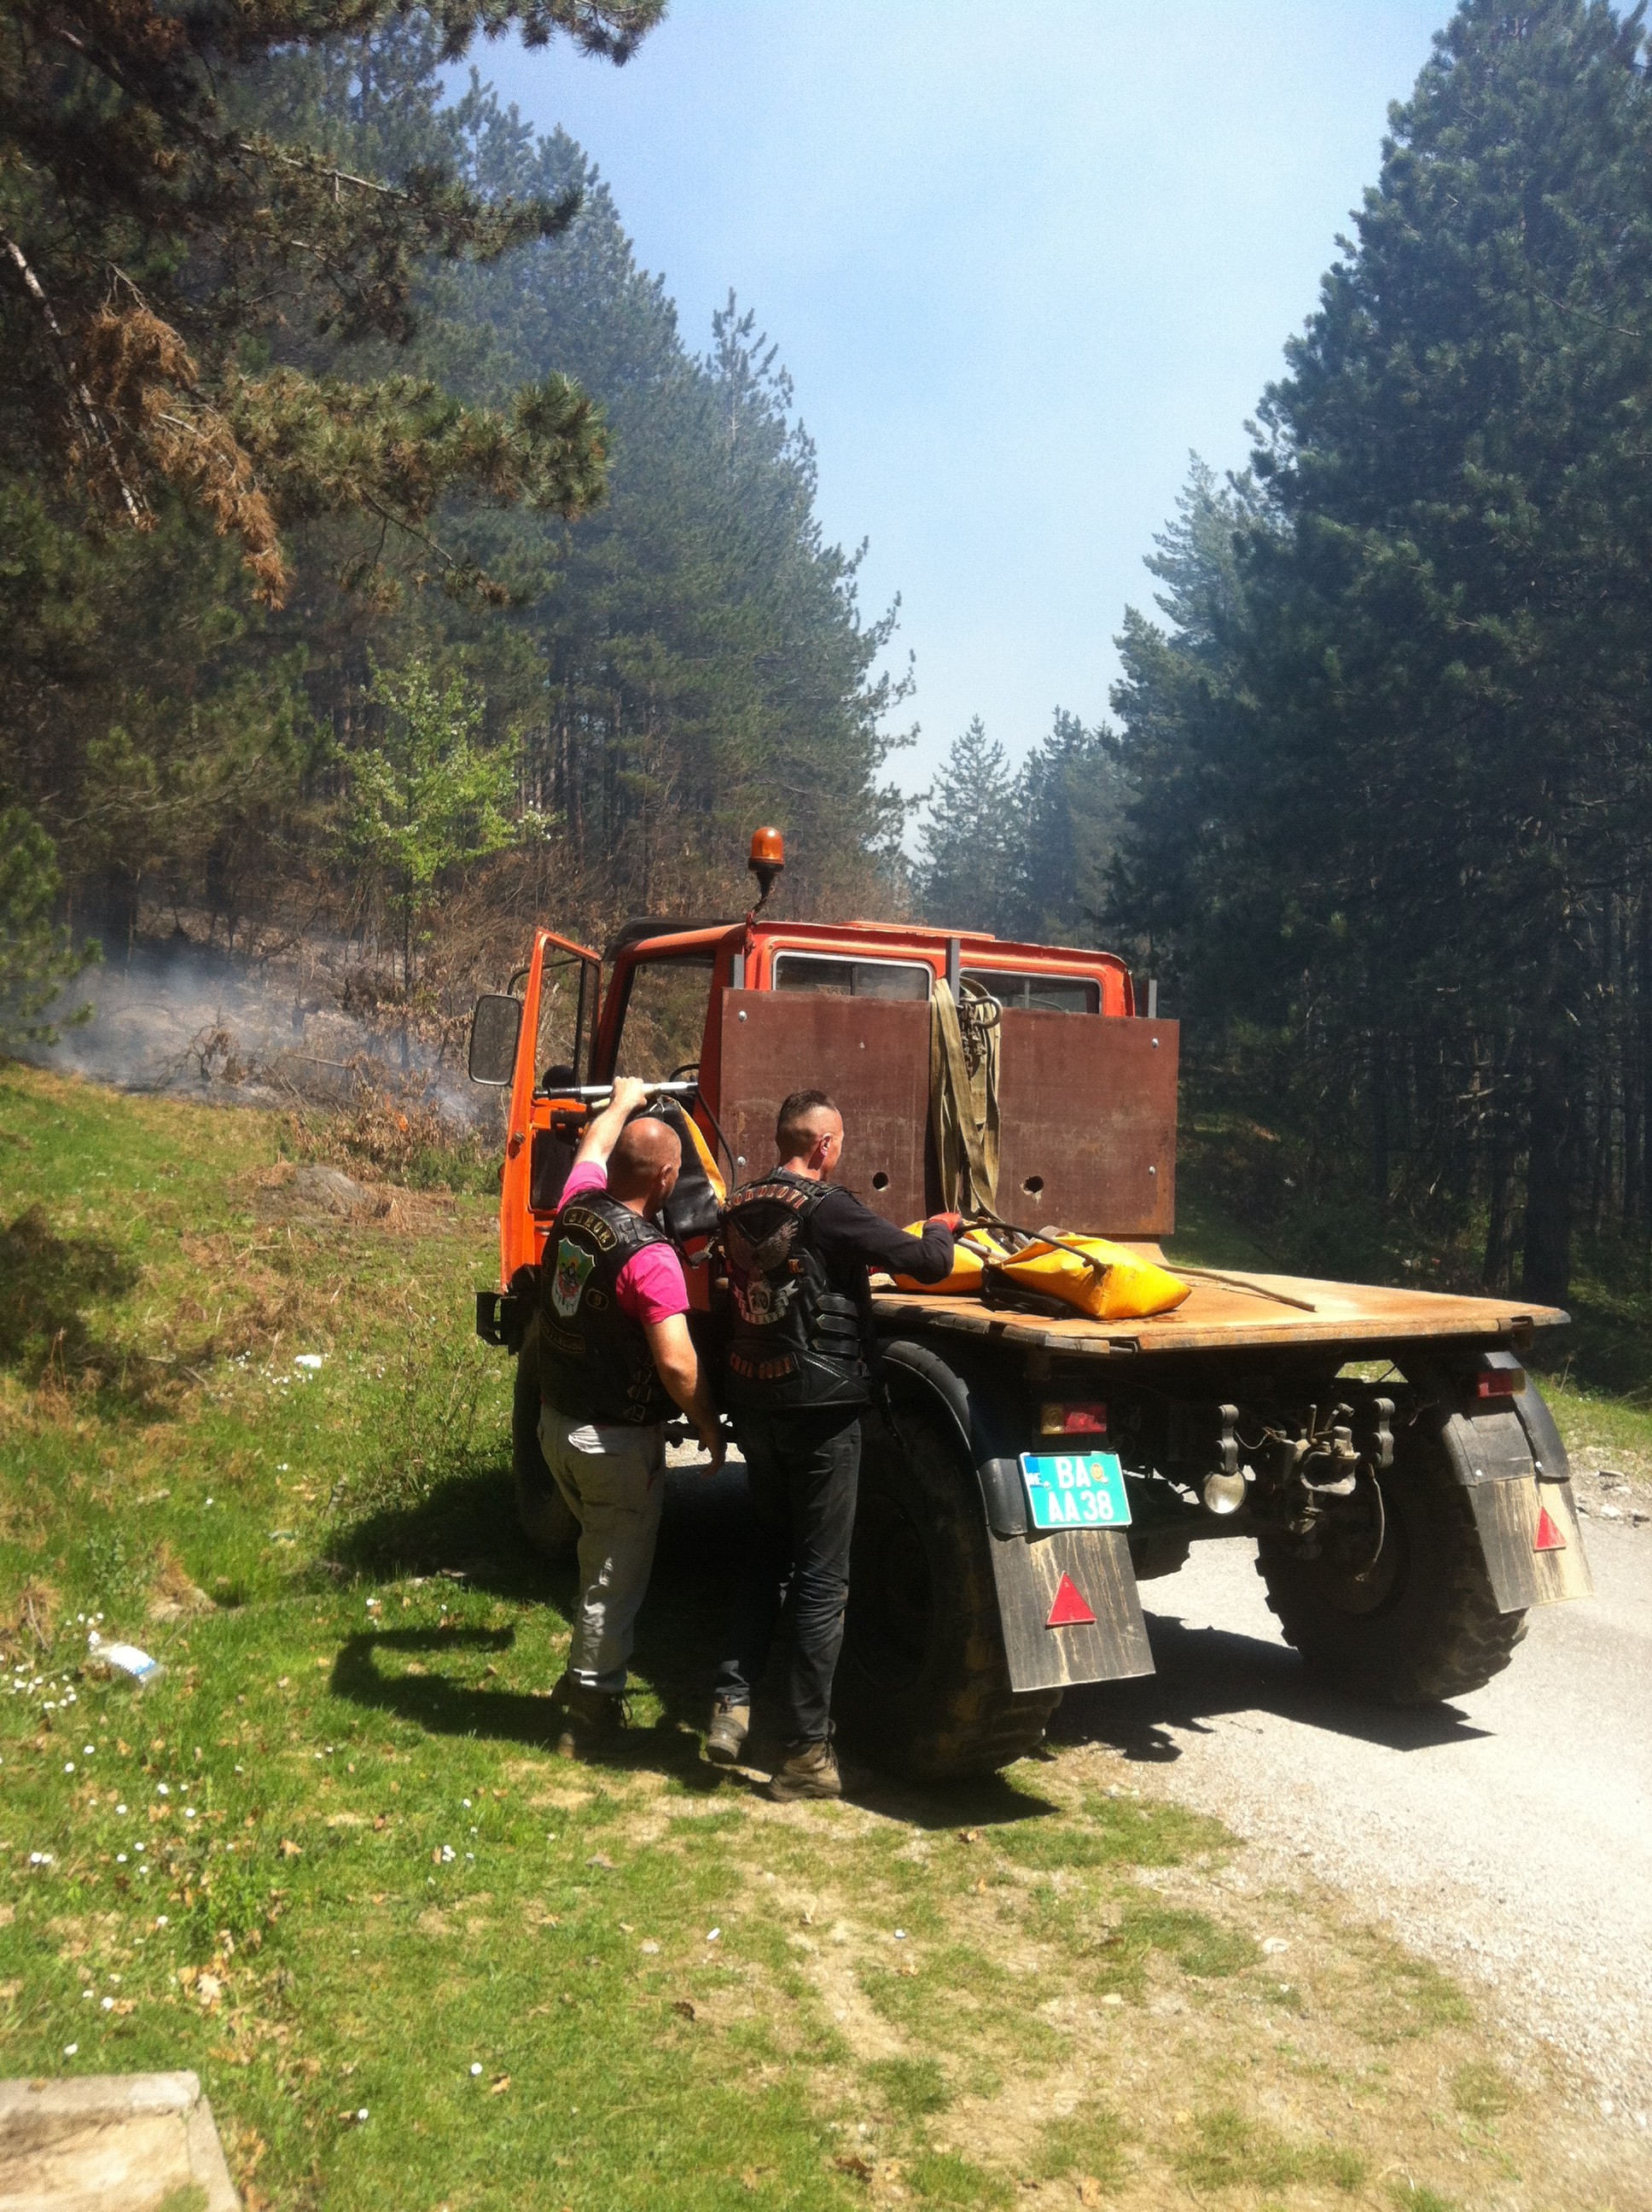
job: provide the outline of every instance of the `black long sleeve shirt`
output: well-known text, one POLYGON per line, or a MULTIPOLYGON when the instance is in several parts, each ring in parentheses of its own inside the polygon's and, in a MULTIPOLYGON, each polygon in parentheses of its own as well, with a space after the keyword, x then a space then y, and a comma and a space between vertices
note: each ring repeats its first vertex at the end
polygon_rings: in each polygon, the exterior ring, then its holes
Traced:
POLYGON ((879 1268, 926 1283, 940 1282, 952 1271, 954 1249, 951 1231, 940 1223, 928 1222, 917 1237, 884 1221, 848 1190, 831 1188, 819 1205, 811 1223, 811 1237, 835 1290, 865 1303, 868 1271, 879 1268))

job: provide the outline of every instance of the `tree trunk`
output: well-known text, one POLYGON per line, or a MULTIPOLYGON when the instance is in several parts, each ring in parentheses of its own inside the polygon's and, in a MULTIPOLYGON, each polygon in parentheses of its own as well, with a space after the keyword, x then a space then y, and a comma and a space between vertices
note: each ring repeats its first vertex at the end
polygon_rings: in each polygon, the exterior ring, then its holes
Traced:
POLYGON ((1531 1097, 1522 1266, 1522 1296, 1538 1304, 1562 1305, 1569 1296, 1573 1172, 1573 1117, 1565 1048, 1557 1041, 1543 1040, 1535 1047, 1531 1097))
POLYGON ((409 1072, 410 1061, 409 1022, 410 1007, 410 981, 412 891, 410 885, 404 889, 402 902, 403 910, 402 921, 403 996, 400 1033, 400 1067, 404 1075, 409 1072))

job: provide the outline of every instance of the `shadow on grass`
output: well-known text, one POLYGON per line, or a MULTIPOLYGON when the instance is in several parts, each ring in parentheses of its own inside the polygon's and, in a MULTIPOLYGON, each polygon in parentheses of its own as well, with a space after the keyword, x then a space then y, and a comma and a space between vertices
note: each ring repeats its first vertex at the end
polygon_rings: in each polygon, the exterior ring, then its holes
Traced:
MULTIPOLYGON (((562 1717, 546 1690, 534 1692, 471 1686, 440 1673, 386 1674, 378 1664, 381 1655, 452 1657, 507 1651, 514 1643, 514 1629, 389 1629, 365 1631, 348 1638, 335 1660, 331 1685, 333 1693, 362 1707, 392 1714, 435 1736, 446 1735, 513 1743, 529 1749, 550 1750, 559 1735, 562 1717)), ((644 1768, 670 1773, 688 1787, 715 1788, 719 1778, 699 1761, 699 1741, 666 1711, 654 1727, 628 1731, 600 1763, 610 1769, 644 1768)))
POLYGON ((1103 1742, 1136 1762, 1168 1764, 1182 1755, 1174 1731, 1211 1735, 1213 1723, 1237 1712, 1260 1711, 1402 1753, 1473 1741, 1491 1732, 1472 1723, 1455 1706, 1396 1707, 1364 1702, 1316 1681, 1295 1652, 1276 1642, 1207 1626, 1191 1627, 1178 1617, 1147 1613, 1146 1620, 1157 1670, 1153 1675, 1069 1691, 1052 1720, 1049 1734, 1054 1743, 1103 1742))
POLYGON ((32 1380, 53 1369, 64 1379, 84 1374, 123 1396, 143 1398, 154 1363, 130 1356, 95 1336, 82 1310, 95 1298, 123 1295, 139 1279, 137 1266, 117 1247, 93 1237, 63 1237, 52 1230, 43 1206, 30 1205, 0 1231, 0 1366, 22 1372, 32 1380))
MULTIPOLYGON (((700 1760, 701 1732, 708 1719, 712 1682, 730 1612, 744 1530, 744 1477, 709 1483, 689 1471, 672 1471, 668 1486, 654 1569, 638 1626, 632 1675, 657 1696, 662 1710, 654 1726, 629 1730, 602 1763, 615 1768, 642 1766, 670 1773, 687 1787, 715 1789, 720 1777, 700 1760)), ((564 1623, 571 1621, 579 1589, 574 1559, 545 1559, 534 1553, 519 1527, 510 1474, 501 1469, 449 1479, 417 1503, 374 1511, 341 1534, 332 1547, 332 1559, 347 1571, 374 1577, 449 1575, 475 1590, 517 1604, 545 1603, 564 1623)), ((383 1631, 354 1637, 341 1653, 333 1676, 337 1694, 398 1716, 434 1734, 473 1735, 550 1749, 562 1725, 545 1690, 531 1694, 464 1686, 434 1675, 385 1675, 374 1662, 375 1650, 443 1654, 474 1648, 508 1649, 513 1630, 383 1631)))
MULTIPOLYGON (((670 1469, 655 1568, 639 1621, 633 1674, 658 1697, 662 1711, 653 1727, 631 1731, 601 1763, 616 1770, 641 1767, 667 1773, 689 1790, 752 1789, 751 1772, 708 1767, 700 1754, 746 1534, 744 1471, 733 1464, 713 1478, 688 1468, 670 1469)), ((469 1587, 515 1603, 544 1602, 568 1621, 578 1594, 574 1561, 538 1559, 519 1531, 510 1476, 502 1470, 450 1479, 418 1503, 373 1513, 345 1532, 332 1547, 338 1565, 369 1576, 451 1574, 469 1587)), ((376 1654, 452 1655, 510 1649, 514 1630, 380 1630, 353 1636, 339 1653, 331 1683, 336 1694, 410 1722, 433 1735, 472 1735, 549 1750, 561 1729, 548 1695, 471 1686, 434 1674, 385 1674, 376 1654)), ((929 1830, 998 1825, 1052 1813, 1057 1808, 997 1776, 928 1786, 857 1768, 850 1746, 845 1757, 852 1801, 887 1817, 929 1830)), ((769 1676, 759 1692, 750 1766, 772 1769, 784 1754, 764 1716, 779 1709, 786 1644, 783 1623, 769 1676)))

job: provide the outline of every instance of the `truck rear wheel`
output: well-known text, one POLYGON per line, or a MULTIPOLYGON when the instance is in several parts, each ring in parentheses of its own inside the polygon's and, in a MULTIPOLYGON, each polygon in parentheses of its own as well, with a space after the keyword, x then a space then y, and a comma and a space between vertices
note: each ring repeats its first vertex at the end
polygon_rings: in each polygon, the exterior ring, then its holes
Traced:
POLYGON ((908 1406, 900 1412, 898 1431, 878 1409, 867 1413, 851 1565, 845 1642, 836 1680, 835 1709, 848 1745, 883 1766, 924 1779, 946 1779, 995 1771, 1036 1747, 1060 1696, 1058 1690, 1017 1695, 1010 1687, 986 1528, 974 1477, 956 1442, 926 1412, 908 1406))
POLYGON ((513 1401, 513 1469, 519 1519, 533 1547, 548 1559, 561 1560, 571 1556, 577 1545, 580 1528, 550 1470, 540 1447, 538 1431, 539 1410, 538 1318, 531 1320, 517 1359, 513 1401))
POLYGON ((1333 1504, 1316 1559, 1296 1557, 1288 1539, 1266 1535, 1259 1540, 1257 1566, 1285 1637, 1319 1674, 1351 1691, 1400 1705, 1440 1702, 1475 1691, 1507 1666, 1525 1631, 1524 1612, 1498 1612, 1467 1496, 1453 1478, 1438 1438, 1418 1424, 1395 1435, 1395 1465, 1380 1477, 1383 1512, 1380 1549, 1365 1573, 1379 1532, 1367 1474, 1362 1474, 1354 1499, 1333 1504))

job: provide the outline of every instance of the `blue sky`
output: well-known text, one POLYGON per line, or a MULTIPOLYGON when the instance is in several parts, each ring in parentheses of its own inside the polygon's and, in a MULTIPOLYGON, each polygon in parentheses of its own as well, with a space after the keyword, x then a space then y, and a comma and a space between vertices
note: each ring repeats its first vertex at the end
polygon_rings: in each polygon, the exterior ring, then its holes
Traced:
POLYGON ((1172 509, 1193 448, 1220 469, 1245 461, 1245 421, 1315 301, 1318 279, 1378 162, 1388 101, 1406 94, 1448 11, 1444 0, 1187 0, 1178 7, 1120 0, 674 0, 666 21, 626 68, 500 45, 476 56, 484 73, 542 130, 562 123, 599 162, 644 266, 664 274, 690 344, 708 343, 710 314, 732 286, 779 343, 820 456, 820 514, 830 536, 849 545, 869 538, 862 600, 871 612, 902 596, 899 653, 915 651, 920 744, 891 767, 914 789, 974 712, 1014 757, 1041 735, 1058 703, 1092 722, 1106 714, 1121 611, 1150 596, 1142 560, 1172 509))

